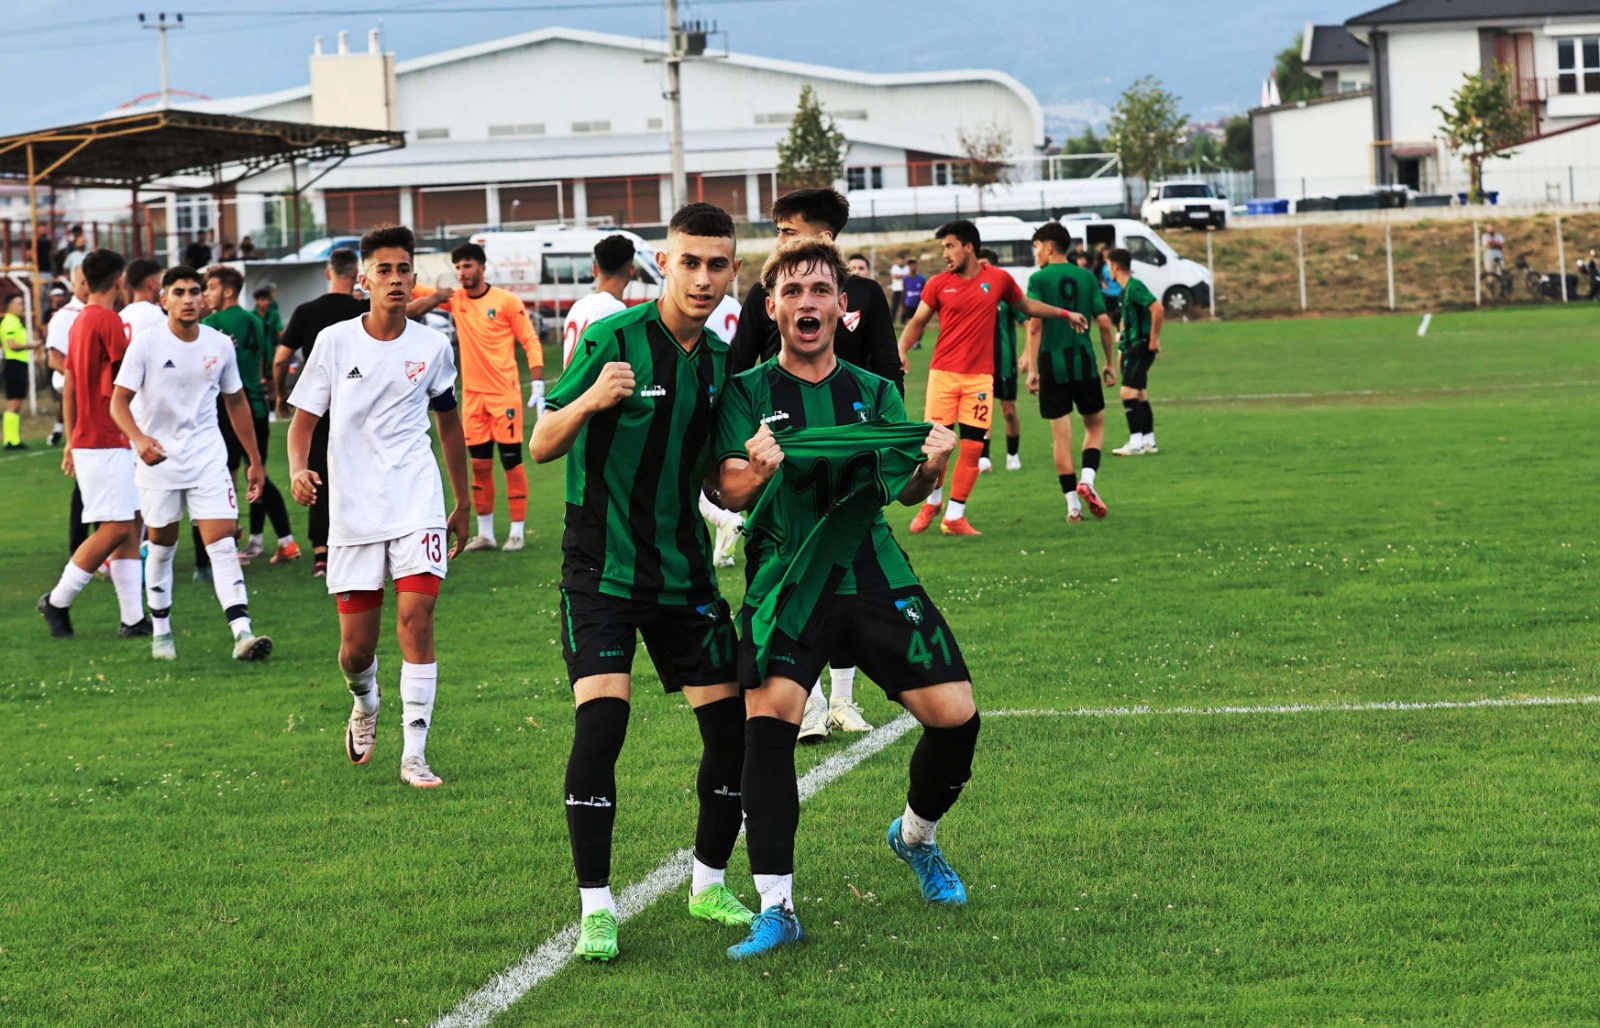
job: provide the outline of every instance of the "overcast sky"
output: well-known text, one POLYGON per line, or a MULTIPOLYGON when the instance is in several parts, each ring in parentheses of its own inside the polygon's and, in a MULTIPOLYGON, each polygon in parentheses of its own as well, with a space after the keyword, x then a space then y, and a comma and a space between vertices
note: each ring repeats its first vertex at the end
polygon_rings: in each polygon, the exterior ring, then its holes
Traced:
MULTIPOLYGON (((1183 98, 1184 109, 1194 120, 1211 120, 1252 107, 1274 56, 1308 21, 1339 22, 1379 4, 1322 0, 1214 0, 1202 4, 1173 0, 929 0, 919 3, 835 0, 682 0, 680 17, 716 20, 736 51, 875 72, 979 67, 1008 71, 1033 90, 1045 108, 1052 135, 1100 119, 1130 81, 1152 73, 1183 98)), ((381 25, 385 45, 401 60, 532 29, 563 26, 638 36, 660 36, 664 19, 660 3, 625 6, 626 0, 272 0, 198 0, 184 11, 187 28, 170 34, 171 86, 220 98, 306 84, 312 37, 321 33, 329 42, 343 28, 363 47, 367 29, 381 25), (521 7, 517 13, 452 13, 462 7, 521 7), (272 17, 273 11, 322 12, 272 17)), ((161 9, 126 0, 37 0, 12 6, 0 33, 0 65, 6 69, 11 101, 0 110, 0 134, 85 120, 159 87, 158 33, 140 30, 135 15, 161 9)), ((564 83, 563 88, 603 88, 594 83, 564 83)))

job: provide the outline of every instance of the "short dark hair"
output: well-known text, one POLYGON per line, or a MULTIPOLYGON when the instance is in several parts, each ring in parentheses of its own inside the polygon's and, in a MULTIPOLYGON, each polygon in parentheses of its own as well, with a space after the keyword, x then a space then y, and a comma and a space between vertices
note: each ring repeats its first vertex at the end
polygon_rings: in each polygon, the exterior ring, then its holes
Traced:
POLYGON ((934 232, 934 237, 941 239, 946 236, 954 236, 963 244, 970 245, 976 249, 981 245, 981 237, 978 229, 971 221, 964 219, 957 219, 941 226, 934 232))
POLYGON ((456 247, 451 254, 452 265, 464 260, 471 260, 481 264, 487 264, 487 256, 482 246, 472 242, 467 242, 456 247))
POLYGON ((870 262, 866 255, 858 252, 859 253, 853 253, 848 256, 847 261, 851 261, 860 260, 870 265, 870 262))
POLYGON ((1032 242, 1047 242, 1051 244, 1057 253, 1066 257, 1073 243, 1073 238, 1068 230, 1058 221, 1047 221, 1035 230, 1032 236, 1032 242))
POLYGON ((166 289, 179 281, 188 280, 203 285, 202 276, 192 267, 185 265, 178 265, 167 270, 162 276, 162 288, 166 289))
POLYGON ((273 296, 273 292, 271 288, 263 286, 254 290, 252 295, 255 300, 271 300, 273 296))
POLYGON ((359 272, 360 258, 356 251, 347 247, 339 247, 330 252, 327 262, 328 268, 335 278, 355 278, 359 272))
POLYGON ((1000 259, 998 254, 992 249, 987 247, 983 247, 977 251, 976 255, 981 259, 987 260, 994 264, 998 264, 1000 259))
POLYGON ((828 226, 835 235, 842 231, 848 222, 850 213, 849 201, 840 193, 830 188, 806 188, 792 191, 777 199, 772 205, 772 217, 775 222, 798 216, 809 223, 828 226))
POLYGON ((615 275, 632 265, 637 250, 632 240, 622 234, 613 234, 602 239, 593 248, 594 260, 602 274, 609 276, 615 275))
POLYGON ((1112 265, 1125 270, 1131 270, 1131 253, 1125 248, 1119 247, 1106 251, 1106 260, 1112 265))
POLYGON ((916 257, 909 257, 906 262, 908 264, 915 264, 919 263, 919 259, 916 257))
POLYGON ((410 256, 415 257, 415 235, 409 227, 393 224, 382 224, 375 226, 362 237, 360 243, 360 255, 363 260, 369 259, 379 248, 403 248, 410 256))
POLYGON ((673 215, 668 225, 668 232, 708 238, 726 237, 732 239, 737 237, 733 218, 723 209, 713 204, 698 202, 685 205, 673 215))
POLYGON ((850 276, 849 270, 837 247, 829 241, 816 238, 806 238, 792 241, 779 246, 766 261, 762 269, 761 282, 770 295, 774 293, 779 275, 786 271, 807 270, 822 267, 832 271, 836 287, 842 288, 850 276))
POLYGON ((82 271, 90 292, 104 292, 112 286, 125 267, 125 260, 120 254, 108 249, 102 248, 89 252, 81 263, 82 271))
POLYGON ((152 276, 160 273, 163 269, 159 263, 147 258, 138 258, 129 263, 126 270, 126 281, 130 287, 137 288, 152 276))
POLYGON ((8 308, 12 301, 23 297, 23 294, 19 292, 13 292, 0 297, 0 309, 8 308))
POLYGON ((217 280, 224 288, 232 291, 236 297, 242 294, 245 284, 243 275, 236 269, 226 265, 212 265, 207 268, 205 275, 205 281, 217 280))

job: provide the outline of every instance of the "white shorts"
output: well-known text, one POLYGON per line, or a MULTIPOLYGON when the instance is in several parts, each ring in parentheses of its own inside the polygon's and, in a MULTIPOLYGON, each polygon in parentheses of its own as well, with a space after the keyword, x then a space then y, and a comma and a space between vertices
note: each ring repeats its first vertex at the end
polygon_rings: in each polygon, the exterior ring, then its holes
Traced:
POLYGON ((446 578, 449 543, 445 528, 428 528, 385 542, 351 545, 329 544, 326 583, 330 594, 349 592, 383 590, 386 580, 421 574, 432 574, 441 579, 446 578))
POLYGON ((99 449, 74 449, 72 455, 76 480, 83 500, 83 523, 133 521, 141 510, 141 498, 135 482, 135 455, 130 448, 103 448, 99 449))
POLYGON ((160 528, 180 522, 186 510, 191 521, 210 520, 238 520, 238 508, 234 482, 225 465, 219 465, 204 483, 187 488, 141 487, 139 491, 146 523, 153 528, 160 528))

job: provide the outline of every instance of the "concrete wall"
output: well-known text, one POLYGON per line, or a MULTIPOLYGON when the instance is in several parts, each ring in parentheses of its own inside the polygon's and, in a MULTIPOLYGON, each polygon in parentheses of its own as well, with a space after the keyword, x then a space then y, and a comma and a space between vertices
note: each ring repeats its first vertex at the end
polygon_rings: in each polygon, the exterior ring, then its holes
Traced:
POLYGON ((1267 138, 1267 154, 1257 153, 1258 192, 1262 195, 1295 198, 1364 191, 1371 184, 1370 157, 1372 138, 1371 97, 1359 94, 1348 98, 1308 103, 1302 107, 1285 107, 1253 114, 1257 139, 1267 138), (1263 163, 1263 156, 1270 156, 1270 166, 1263 163))

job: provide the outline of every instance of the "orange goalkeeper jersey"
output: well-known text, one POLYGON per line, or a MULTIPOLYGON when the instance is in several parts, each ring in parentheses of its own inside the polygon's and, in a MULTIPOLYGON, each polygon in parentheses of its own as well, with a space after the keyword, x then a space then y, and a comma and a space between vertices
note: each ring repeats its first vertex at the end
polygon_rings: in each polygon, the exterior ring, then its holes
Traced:
MULTIPOLYGON (((542 349, 531 319, 520 299, 507 290, 490 285, 482 296, 472 297, 459 287, 440 308, 452 314, 457 336, 463 393, 499 395, 522 394, 514 348, 520 342, 527 355, 530 372, 537 378, 542 370, 542 349)), ((413 296, 427 296, 437 292, 433 287, 417 284, 413 296)))

